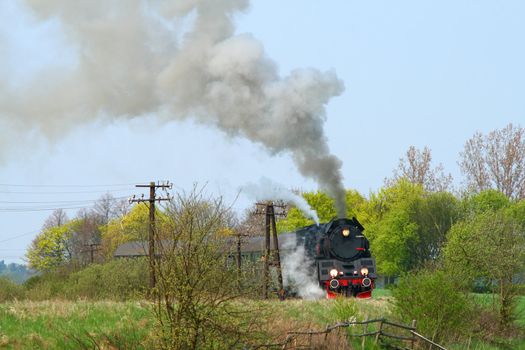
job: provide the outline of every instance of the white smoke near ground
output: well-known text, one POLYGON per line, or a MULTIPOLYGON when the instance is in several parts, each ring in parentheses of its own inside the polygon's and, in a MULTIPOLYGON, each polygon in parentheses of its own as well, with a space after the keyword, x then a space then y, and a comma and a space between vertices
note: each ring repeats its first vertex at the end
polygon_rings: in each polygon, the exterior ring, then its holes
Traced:
POLYGON ((296 291, 301 298, 309 300, 324 298, 325 293, 321 288, 315 275, 315 270, 314 272, 311 267, 313 262, 306 254, 303 245, 297 246, 297 242, 294 240, 290 240, 283 244, 282 268, 284 283, 289 289, 296 291))
POLYGON ((6 119, 17 129, 36 129, 53 141, 72 128, 97 119, 111 121, 120 118, 131 118, 154 113, 164 121, 191 119, 218 128, 229 135, 245 137, 263 146, 272 154, 289 152, 302 175, 313 179, 336 200, 339 216, 344 216, 345 191, 342 182, 341 161, 330 153, 323 127, 326 118, 325 107, 331 98, 342 93, 344 86, 333 71, 323 72, 313 69, 294 70, 287 77, 280 77, 275 62, 268 58, 261 43, 248 34, 235 35, 234 15, 247 9, 248 0, 183 0, 170 2, 138 0, 24 0, 36 23, 51 20, 60 21, 66 43, 77 53, 73 64, 43 71, 28 83, 13 89, 4 80, 0 80, 0 123, 6 119))
POLYGON ((292 204, 304 213, 307 217, 312 219, 319 226, 319 218, 317 212, 311 208, 307 201, 301 196, 295 193, 281 185, 265 177, 259 179, 259 183, 249 183, 242 187, 241 191, 247 195, 254 198, 258 201, 279 200, 292 204))

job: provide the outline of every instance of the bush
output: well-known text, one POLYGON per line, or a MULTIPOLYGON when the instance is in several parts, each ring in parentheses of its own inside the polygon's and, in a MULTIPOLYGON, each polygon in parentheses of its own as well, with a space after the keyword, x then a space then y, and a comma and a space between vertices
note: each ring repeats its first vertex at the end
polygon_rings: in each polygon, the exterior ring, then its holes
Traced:
POLYGON ((95 300, 106 299, 122 301, 142 296, 148 280, 147 260, 143 259, 117 259, 104 264, 94 264, 80 270, 71 270, 57 269, 29 279, 24 285, 27 291, 27 297, 32 300, 44 300, 58 298, 73 300, 83 298, 95 300))
POLYGON ((69 270, 61 269, 56 269, 58 270, 51 271, 29 278, 23 285, 26 291, 27 298, 31 300, 45 300, 62 297, 64 294, 64 288, 67 283, 67 279, 70 273, 69 270))
POLYGON ((152 293, 155 304, 156 327, 158 343, 156 349, 189 350, 204 349, 209 350, 249 348, 266 341, 267 337, 262 330, 264 316, 261 309, 245 304, 243 299, 245 292, 239 288, 241 281, 236 267, 228 262, 228 256, 223 253, 229 249, 228 244, 224 239, 224 231, 230 228, 228 219, 232 217, 220 200, 207 200, 198 191, 186 196, 177 196, 165 210, 170 222, 161 232, 165 240, 159 241, 160 249, 163 253, 155 265, 157 284, 152 293))
POLYGON ((96 300, 105 299, 118 300, 122 301, 132 299, 143 296, 144 292, 147 287, 148 277, 148 268, 147 261, 143 258, 138 259, 116 259, 104 264, 94 264, 74 273, 69 276, 65 290, 66 295, 72 298, 84 298, 96 300))
POLYGON ((407 274, 401 277, 397 286, 393 291, 395 311, 400 318, 407 323, 416 319, 419 332, 438 342, 448 342, 456 340, 468 335, 475 326, 472 316, 474 315, 474 305, 469 299, 460 281, 452 275, 440 270, 431 270, 427 269, 407 274))
POLYGON ((4 302, 13 300, 18 299, 24 299, 24 290, 22 286, 17 284, 8 278, 6 277, 0 277, 0 302, 4 302))

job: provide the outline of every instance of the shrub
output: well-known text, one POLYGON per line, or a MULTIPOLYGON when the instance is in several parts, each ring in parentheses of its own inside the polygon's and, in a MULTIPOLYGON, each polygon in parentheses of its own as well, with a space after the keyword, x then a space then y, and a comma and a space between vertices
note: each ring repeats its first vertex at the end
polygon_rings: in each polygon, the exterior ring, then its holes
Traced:
POLYGON ((132 299, 142 295, 147 283, 147 263, 145 259, 117 259, 104 264, 94 264, 80 270, 75 271, 59 269, 47 272, 41 275, 30 278, 24 285, 27 291, 27 298, 34 300, 43 300, 57 298, 73 300, 84 298, 95 300, 103 299, 118 300, 120 301, 132 299))
POLYGON ((460 281, 452 275, 440 270, 433 270, 427 269, 406 274, 400 278, 398 285, 393 291, 394 299, 394 312, 407 323, 416 319, 418 330, 423 334, 438 342, 444 342, 456 340, 469 334, 476 322, 471 319, 474 313, 474 305, 470 301, 460 281))
POLYGON ((24 299, 24 290, 22 286, 17 284, 8 278, 6 277, 0 277, 0 302, 4 302, 9 301, 16 299, 24 299))
POLYGON ((166 209, 171 224, 161 232, 166 239, 159 242, 160 249, 163 253, 154 266, 158 283, 151 294, 156 303, 154 308, 157 324, 157 349, 188 350, 205 349, 209 350, 230 349, 245 349, 265 340, 261 327, 264 317, 261 309, 251 307, 243 302, 244 293, 239 287, 241 281, 236 267, 228 263, 227 251, 228 245, 223 238, 223 231, 229 228, 229 213, 220 200, 207 200, 198 191, 186 196, 178 196, 166 209))
POLYGON ((147 284, 148 278, 147 261, 143 258, 139 259, 116 259, 104 264, 94 264, 74 273, 69 276, 65 290, 67 296, 71 298, 84 298, 96 300, 104 299, 119 300, 128 300, 142 296, 147 284))
POLYGON ((64 294, 64 288, 67 283, 67 279, 70 272, 63 269, 56 269, 58 270, 48 272, 29 278, 23 285, 26 291, 27 298, 33 300, 45 300, 62 297, 64 294))

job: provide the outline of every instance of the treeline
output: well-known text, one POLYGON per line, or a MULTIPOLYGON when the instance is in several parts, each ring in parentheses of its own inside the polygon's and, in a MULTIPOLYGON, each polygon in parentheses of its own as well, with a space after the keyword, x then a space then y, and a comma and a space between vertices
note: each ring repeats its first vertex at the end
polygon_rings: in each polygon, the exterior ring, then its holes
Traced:
MULTIPOLYGON (((426 147, 421 150, 410 147, 382 188, 366 196, 353 190, 346 191, 347 215, 357 217, 365 226, 383 275, 396 275, 439 259, 447 234, 453 225, 487 209, 496 210, 504 208, 515 212, 516 220, 520 220, 521 201, 525 196, 525 142, 524 129, 510 124, 503 129, 494 131, 486 135, 478 133, 468 140, 458 162, 464 175, 463 187, 452 188, 452 177, 445 172, 441 164, 433 165, 431 151, 426 147)), ((63 210, 56 210, 45 223, 41 232, 33 242, 27 253, 29 265, 36 270, 43 271, 66 265, 85 266, 93 262, 103 262, 111 260, 116 247, 127 241, 145 240, 148 228, 148 210, 146 205, 136 205, 132 207, 125 201, 119 201, 107 193, 90 209, 83 209, 73 219, 69 219, 63 210)), ((229 212, 229 228, 224 230, 224 235, 242 233, 257 234, 264 226, 261 219, 249 214, 242 218, 229 212)), ((318 214, 322 221, 328 221, 336 216, 333 200, 324 193, 301 193, 318 214)), ((297 208, 290 208, 287 218, 278 223, 280 232, 291 231, 311 223, 297 208)), ((157 221, 162 222, 167 220, 164 210, 157 210, 157 221)))
POLYGON ((33 275, 36 273, 28 269, 26 265, 14 263, 5 264, 4 260, 0 260, 0 277, 5 277, 10 279, 18 283, 22 283, 33 275))

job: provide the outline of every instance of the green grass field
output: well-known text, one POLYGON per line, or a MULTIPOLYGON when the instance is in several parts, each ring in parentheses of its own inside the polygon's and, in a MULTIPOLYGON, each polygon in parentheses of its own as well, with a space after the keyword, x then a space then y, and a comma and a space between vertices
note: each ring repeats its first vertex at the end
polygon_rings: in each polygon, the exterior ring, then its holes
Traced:
MULTIPOLYGON (((44 301, 40 302, 24 301, 16 301, 0 304, 0 349, 151 349, 151 336, 155 330, 154 317, 148 304, 144 302, 76 301, 44 301)), ((282 335, 289 331, 309 329, 323 329, 327 325, 346 320, 382 317, 390 317, 391 304, 392 298, 388 290, 377 290, 371 300, 355 300, 351 299, 307 301, 301 300, 289 300, 282 302, 275 300, 259 302, 248 301, 268 311, 271 327, 269 334, 276 336, 282 335)), ((470 343, 470 349, 484 350, 507 349, 525 349, 525 341, 517 340, 498 347, 487 343, 470 343)), ((518 323, 525 326, 525 315, 520 313, 518 323)), ((518 309, 525 310, 525 298, 521 298, 518 309)), ((466 349, 466 343, 450 348, 453 350, 466 349)), ((491 297, 486 295, 476 295, 476 298, 486 298, 488 303, 491 297)), ((374 349, 370 341, 366 349, 374 349)), ((353 331, 360 332, 360 328, 353 331)))
POLYGON ((143 349, 144 342, 152 328, 153 318, 147 307, 138 303, 98 302, 92 302, 80 301, 76 302, 56 301, 33 302, 29 301, 15 302, 0 304, 0 349, 90 349, 95 348, 95 344, 109 344, 127 349, 143 349))

